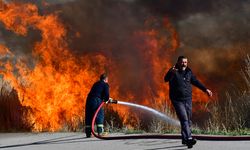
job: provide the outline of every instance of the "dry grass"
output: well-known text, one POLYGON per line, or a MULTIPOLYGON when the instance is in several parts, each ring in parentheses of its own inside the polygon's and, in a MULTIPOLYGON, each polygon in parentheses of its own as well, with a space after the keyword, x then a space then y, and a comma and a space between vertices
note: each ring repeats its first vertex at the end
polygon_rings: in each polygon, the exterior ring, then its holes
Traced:
POLYGON ((233 85, 230 90, 229 92, 229 90, 217 100, 212 103, 209 107, 211 116, 207 123, 207 130, 213 132, 228 132, 245 130, 250 128, 250 74, 250 58, 248 54, 245 60, 245 66, 241 72, 241 77, 244 79, 245 83, 242 87, 239 87, 239 85, 233 85))
POLYGON ((21 105, 18 99, 17 92, 13 89, 10 90, 6 89, 4 84, 3 83, 0 89, 0 131, 3 132, 22 131, 29 131, 30 129, 30 127, 26 124, 23 116, 25 112, 27 109, 21 106, 21 105))
MULTIPOLYGON (((179 131, 179 127, 176 127, 165 122, 160 119, 159 119, 154 115, 142 110, 130 110, 125 117, 119 116, 118 112, 112 109, 112 107, 106 107, 105 110, 105 123, 106 131, 112 132, 137 133, 145 132, 156 133, 167 133, 175 131, 179 131)), ((157 110, 159 109, 169 117, 177 119, 176 115, 172 108, 168 107, 166 106, 168 105, 163 105, 162 108, 158 108, 157 110)))
MULTIPOLYGON (((230 89, 220 96, 219 98, 208 105, 210 115, 208 120, 203 128, 206 133, 210 132, 215 133, 223 132, 223 133, 239 131, 243 131, 250 128, 250 61, 250 57, 248 54, 245 60, 245 65, 240 74, 240 76, 244 82, 244 84, 236 84, 229 88, 230 89)), ((179 127, 175 127, 168 124, 148 114, 141 112, 136 111, 136 115, 131 112, 127 115, 128 119, 125 122, 123 117, 119 116, 118 112, 114 111, 111 107, 106 107, 105 110, 106 129, 112 132, 133 130, 138 131, 144 131, 154 133, 179 132, 179 127)), ((24 116, 28 109, 22 106, 21 105, 16 92, 14 89, 7 90, 4 84, 2 84, 0 90, 0 132, 19 131, 30 131, 31 127, 24 121, 25 117, 24 116)), ((166 104, 162 108, 158 108, 158 110, 162 110, 165 114, 174 118, 177 118, 172 108, 166 104)), ((71 131, 79 131, 79 129, 73 129, 68 128, 64 130, 71 131)), ((83 128, 84 127, 79 125, 79 128, 83 128)), ((81 122, 78 124, 82 124, 81 122)))
MULTIPOLYGON (((166 133, 179 132, 180 128, 181 127, 177 127, 160 120, 156 118, 153 118, 150 125, 149 131, 155 133, 166 133)), ((172 107, 166 104, 163 109, 164 110, 166 111, 162 112, 171 118, 174 118, 175 120, 179 120, 178 119, 174 110, 172 107)))

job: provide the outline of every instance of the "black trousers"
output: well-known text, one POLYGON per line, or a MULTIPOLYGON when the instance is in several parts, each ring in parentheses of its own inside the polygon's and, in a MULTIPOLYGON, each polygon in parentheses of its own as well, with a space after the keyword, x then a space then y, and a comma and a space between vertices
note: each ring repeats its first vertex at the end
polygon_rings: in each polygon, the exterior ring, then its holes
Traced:
POLYGON ((181 130, 182 140, 189 140, 187 139, 191 138, 191 127, 192 121, 191 123, 192 111, 192 99, 188 100, 182 101, 175 100, 172 100, 172 103, 175 109, 177 115, 180 121, 181 126, 181 130))
MULTIPOLYGON (((94 115, 99 106, 101 105, 102 101, 100 98, 96 97, 91 97, 93 98, 87 98, 87 100, 85 110, 85 132, 87 137, 90 137, 91 135, 91 126, 94 115)), ((98 134, 102 133, 103 131, 104 114, 104 111, 102 107, 101 109, 97 115, 96 120, 95 122, 97 126, 97 130, 98 134)))

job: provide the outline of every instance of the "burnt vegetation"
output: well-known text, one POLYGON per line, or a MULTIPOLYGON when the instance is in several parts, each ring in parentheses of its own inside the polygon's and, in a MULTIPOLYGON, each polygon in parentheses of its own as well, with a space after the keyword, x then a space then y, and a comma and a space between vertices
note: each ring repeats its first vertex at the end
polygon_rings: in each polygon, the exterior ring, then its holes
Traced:
POLYGON ((25 120, 25 114, 28 109, 22 106, 19 100, 17 93, 15 89, 11 89, 11 90, 6 89, 5 85, 2 85, 1 89, 0 90, 0 131, 3 132, 11 132, 26 131, 30 131, 31 128, 30 127, 25 120))

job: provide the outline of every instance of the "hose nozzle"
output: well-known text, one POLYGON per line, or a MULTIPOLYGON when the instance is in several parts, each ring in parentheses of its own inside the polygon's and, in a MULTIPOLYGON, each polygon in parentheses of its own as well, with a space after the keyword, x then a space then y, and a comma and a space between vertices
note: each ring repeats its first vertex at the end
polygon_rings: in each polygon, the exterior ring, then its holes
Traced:
POLYGON ((108 102, 109 103, 117 104, 118 102, 118 100, 113 100, 115 99, 110 98, 108 102))

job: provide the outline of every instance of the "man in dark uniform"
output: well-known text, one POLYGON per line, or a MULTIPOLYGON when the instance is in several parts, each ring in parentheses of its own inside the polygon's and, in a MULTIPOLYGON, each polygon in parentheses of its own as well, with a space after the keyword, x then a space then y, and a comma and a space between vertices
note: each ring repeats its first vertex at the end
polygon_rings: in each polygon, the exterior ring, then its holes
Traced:
MULTIPOLYGON (((91 137, 91 125, 93 117, 97 109, 104 100, 105 102, 109 100, 109 91, 108 78, 107 74, 103 74, 100 76, 100 80, 95 83, 94 84, 91 89, 87 97, 86 105, 85 110, 85 127, 86 137, 91 137)), ((100 136, 102 134, 104 130, 103 128, 104 116, 104 111, 102 107, 101 109, 97 115, 96 119, 97 131, 100 136)))
POLYGON ((172 103, 175 109, 177 115, 180 121, 181 126, 182 144, 187 144, 188 148, 192 148, 195 143, 196 145, 196 141, 191 135, 191 126, 192 104, 192 85, 196 86, 197 87, 204 92, 208 94, 208 96, 212 96, 212 92, 199 82, 193 74, 191 70, 187 65, 188 61, 186 57, 182 56, 179 56, 176 65, 169 69, 167 73, 164 78, 165 82, 169 82, 169 95, 172 103))

